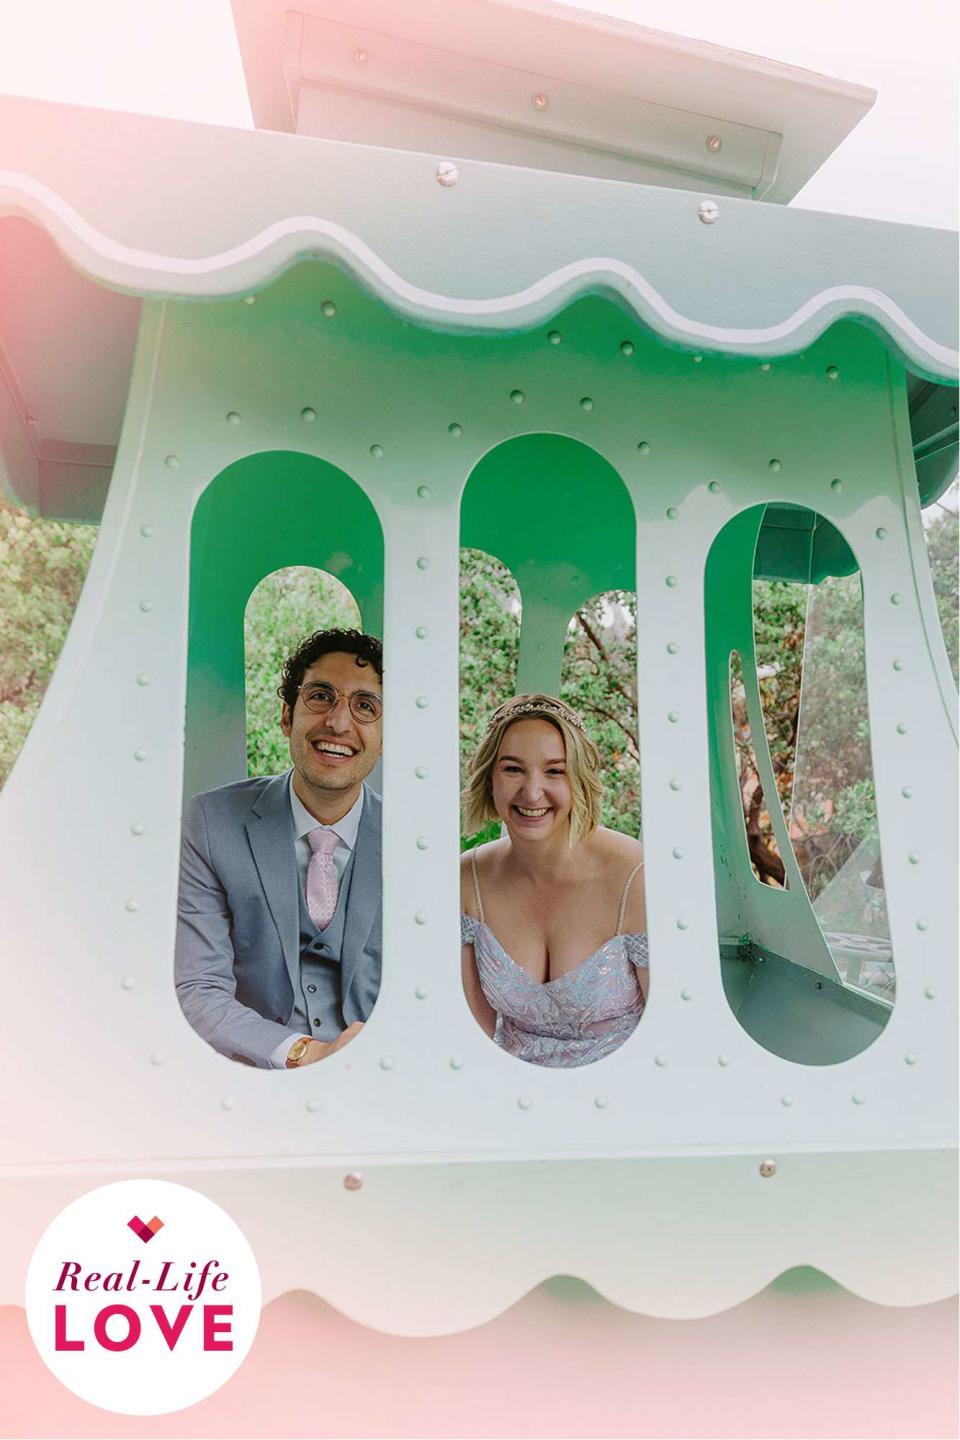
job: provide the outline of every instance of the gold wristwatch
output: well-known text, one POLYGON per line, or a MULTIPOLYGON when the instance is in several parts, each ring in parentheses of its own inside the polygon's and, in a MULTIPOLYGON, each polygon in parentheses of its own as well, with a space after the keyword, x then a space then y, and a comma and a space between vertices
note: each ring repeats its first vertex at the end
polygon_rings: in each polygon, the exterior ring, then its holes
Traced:
POLYGON ((287 1055, 285 1063, 286 1068, 297 1068, 302 1060, 312 1037, 299 1037, 292 1045, 287 1055))

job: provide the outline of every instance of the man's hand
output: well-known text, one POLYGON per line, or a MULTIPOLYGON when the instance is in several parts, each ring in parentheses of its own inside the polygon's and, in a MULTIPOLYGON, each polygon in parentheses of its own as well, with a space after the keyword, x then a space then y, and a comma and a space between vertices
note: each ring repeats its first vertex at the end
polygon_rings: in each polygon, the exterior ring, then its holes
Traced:
POLYGON ((296 1068, 311 1064, 323 1059, 341 1049, 353 1039, 363 1028, 363 1022, 353 1022, 332 1041, 328 1042, 310 1040, 296 1068))

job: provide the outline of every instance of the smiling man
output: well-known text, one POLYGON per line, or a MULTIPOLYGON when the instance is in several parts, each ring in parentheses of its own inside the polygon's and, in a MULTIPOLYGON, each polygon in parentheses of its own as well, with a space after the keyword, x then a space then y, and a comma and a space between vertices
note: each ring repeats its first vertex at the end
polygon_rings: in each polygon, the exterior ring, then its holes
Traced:
POLYGON ((265 1068, 294 1068, 320 1060, 351 1040, 369 1016, 378 994, 381 964, 381 800, 365 781, 382 753, 382 648, 379 640, 355 630, 332 629, 313 633, 286 661, 280 687, 280 727, 288 739, 292 768, 280 775, 242 781, 196 795, 184 819, 176 953, 176 985, 181 1006, 196 1031, 223 1055, 265 1068))

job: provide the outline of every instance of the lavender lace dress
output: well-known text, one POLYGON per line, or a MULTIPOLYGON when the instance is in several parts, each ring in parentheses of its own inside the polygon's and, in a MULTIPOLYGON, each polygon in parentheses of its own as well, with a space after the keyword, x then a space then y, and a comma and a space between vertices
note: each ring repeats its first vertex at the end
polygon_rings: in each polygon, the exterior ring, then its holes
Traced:
POLYGON ((481 987, 498 1017, 494 1040, 509 1053, 528 1062, 561 1069, 590 1063, 616 1050, 634 1030, 645 1006, 636 971, 648 965, 647 937, 643 934, 620 934, 629 887, 639 867, 628 878, 622 896, 616 934, 574 968, 550 982, 537 982, 512 960, 484 921, 475 864, 472 858, 474 889, 481 920, 461 913, 461 944, 473 946, 481 987))

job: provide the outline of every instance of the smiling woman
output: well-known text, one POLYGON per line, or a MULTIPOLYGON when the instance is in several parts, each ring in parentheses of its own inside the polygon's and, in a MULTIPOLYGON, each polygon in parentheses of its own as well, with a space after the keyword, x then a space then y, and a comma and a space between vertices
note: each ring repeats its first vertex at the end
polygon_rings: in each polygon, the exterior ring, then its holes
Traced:
POLYGON ((477 1023, 511 1056, 547 1067, 566 1068, 594 1062, 618 1048, 635 1029, 646 1002, 648 958, 641 844, 636 839, 599 826, 603 803, 599 753, 578 713, 551 695, 534 694, 517 696, 497 709, 469 766, 464 798, 465 824, 469 832, 499 818, 506 834, 469 852, 461 861, 461 923, 463 984, 477 1023))

